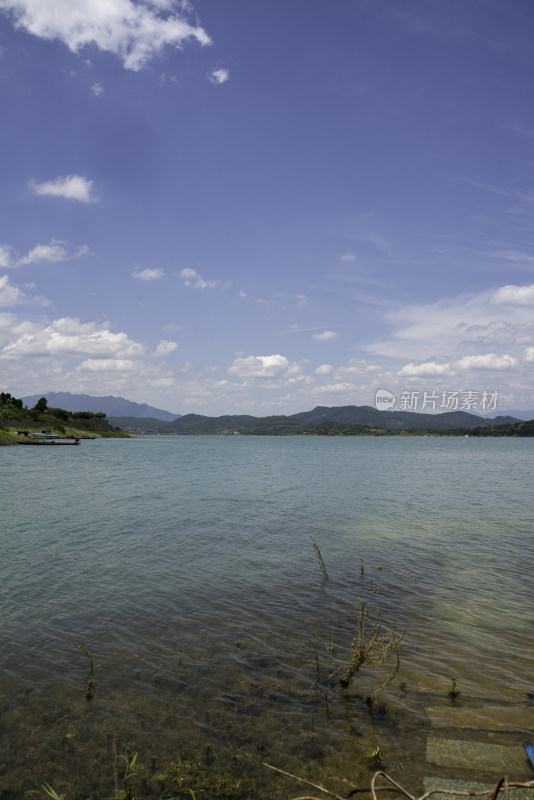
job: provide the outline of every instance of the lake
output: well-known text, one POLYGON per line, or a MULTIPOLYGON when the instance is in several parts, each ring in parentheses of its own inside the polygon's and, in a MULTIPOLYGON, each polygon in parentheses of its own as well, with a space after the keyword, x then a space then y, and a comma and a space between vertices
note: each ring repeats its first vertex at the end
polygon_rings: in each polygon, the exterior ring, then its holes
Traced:
MULTIPOLYGON (((457 734, 457 717, 473 714, 469 736, 507 746, 522 742, 534 728, 534 440, 505 438, 160 436, 123 440, 83 441, 78 448, 16 447, 0 449, 2 513, 0 579, 1 634, 0 663, 0 794, 20 798, 48 783, 70 800, 124 793, 122 763, 138 753, 130 783, 139 797, 253 797, 288 798, 306 789, 263 765, 262 761, 345 794, 354 786, 367 785, 377 763, 415 792, 430 773, 464 778, 453 762, 444 769, 424 761, 429 734, 439 716, 442 735, 457 734), (337 683, 350 658, 362 603, 368 603, 371 622, 380 608, 384 634, 394 624, 405 632, 398 674, 371 708, 362 699, 385 680, 395 664, 362 668, 346 692, 337 683), (78 643, 94 656, 94 699, 84 699, 91 662, 78 643), (310 537, 317 541, 329 578, 325 580, 310 537), (449 694, 454 677, 460 695, 453 702, 449 694), (484 708, 500 723, 484 723, 484 708)), ((518 780, 533 779, 526 762, 518 780)))

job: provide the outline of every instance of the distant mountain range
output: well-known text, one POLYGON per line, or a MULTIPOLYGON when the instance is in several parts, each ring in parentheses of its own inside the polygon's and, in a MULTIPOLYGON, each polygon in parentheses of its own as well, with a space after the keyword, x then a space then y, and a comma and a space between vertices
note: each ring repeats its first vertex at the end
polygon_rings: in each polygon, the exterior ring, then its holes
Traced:
POLYGON ((118 396, 103 396, 99 397, 82 394, 75 394, 68 392, 43 392, 43 393, 20 398, 31 409, 43 395, 47 399, 49 407, 60 408, 70 412, 87 411, 94 413, 103 412, 108 417, 151 418, 162 421, 171 422, 181 416, 176 414, 144 404, 140 404, 118 396))
POLYGON ((30 409, 43 396, 47 398, 49 407, 62 408, 71 412, 79 411, 104 412, 112 425, 120 427, 124 430, 137 433, 204 434, 233 432, 263 435, 296 433, 328 423, 363 426, 396 431, 419 429, 434 430, 443 430, 501 425, 534 418, 534 411, 519 411, 493 417, 481 416, 462 411, 429 414, 403 411, 380 411, 371 406, 316 407, 312 410, 287 416, 256 417, 249 415, 226 415, 217 417, 189 414, 184 416, 115 396, 95 396, 65 392, 47 392, 21 398, 30 409))
POLYGON ((491 419, 461 411, 433 414, 399 411, 380 411, 370 406, 318 407, 311 411, 285 416, 256 417, 248 415, 227 415, 216 417, 188 414, 167 423, 156 419, 111 418, 110 422, 128 431, 142 433, 179 434, 183 435, 237 433, 263 435, 284 435, 293 433, 314 432, 318 427, 334 423, 341 425, 352 425, 393 431, 469 429, 518 422, 517 417, 501 416, 491 419))
POLYGON ((520 420, 528 421, 534 419, 534 410, 507 410, 506 415, 514 417, 520 420))

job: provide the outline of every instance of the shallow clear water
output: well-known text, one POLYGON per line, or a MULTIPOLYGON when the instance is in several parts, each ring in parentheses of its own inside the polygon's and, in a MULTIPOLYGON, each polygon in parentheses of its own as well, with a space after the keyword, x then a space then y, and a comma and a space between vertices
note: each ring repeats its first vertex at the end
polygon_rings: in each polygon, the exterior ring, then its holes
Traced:
MULTIPOLYGON (((455 438, 281 438, 235 437, 160 437, 86 441, 76 448, 2 448, 0 599, 2 618, 0 660, 0 789, 13 798, 46 782, 69 789, 68 797, 109 796, 113 790, 112 754, 129 746, 138 751, 144 796, 161 796, 168 764, 178 758, 210 765, 214 759, 245 762, 258 797, 290 797, 293 789, 260 764, 261 759, 329 785, 344 778, 356 785, 370 775, 366 754, 379 743, 390 771, 420 780, 428 723, 426 708, 446 703, 452 676, 456 677, 463 705, 512 704, 523 712, 534 685, 534 492, 534 440, 455 438), (387 705, 371 711, 358 697, 378 684, 373 669, 361 671, 347 697, 323 677, 347 664, 361 599, 380 609, 384 622, 406 630, 399 674, 382 695, 387 705), (89 704, 83 699, 88 663, 74 643, 82 643, 96 654, 95 697, 89 704), (325 583, 309 537, 316 538, 330 576, 325 583)), ((525 738, 524 721, 502 735, 525 738)))

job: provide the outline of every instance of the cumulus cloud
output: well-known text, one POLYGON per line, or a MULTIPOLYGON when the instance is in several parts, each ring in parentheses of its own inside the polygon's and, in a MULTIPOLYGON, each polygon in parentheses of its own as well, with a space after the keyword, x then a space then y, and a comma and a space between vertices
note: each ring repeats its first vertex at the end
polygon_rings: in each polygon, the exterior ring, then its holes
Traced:
POLYGON ((441 364, 434 362, 427 362, 417 365, 412 362, 406 365, 399 370, 398 375, 402 377, 412 377, 433 376, 446 375, 450 373, 450 364, 441 364))
POLYGON ((37 245, 24 257, 18 260, 18 265, 32 264, 42 261, 58 262, 66 259, 67 253, 62 244, 58 242, 52 242, 47 245, 37 245))
POLYGON ((534 347, 529 347, 525 349, 525 351, 524 356, 526 361, 534 361, 534 347))
POLYGON ((200 25, 188 22, 187 15, 190 5, 172 0, 146 0, 142 3, 136 3, 131 0, 78 0, 71 2, 56 0, 0 0, 0 9, 9 12, 16 27, 20 28, 33 35, 48 40, 59 40, 75 53, 88 46, 93 46, 102 51, 109 52, 120 58, 125 68, 136 71, 145 66, 168 45, 180 48, 188 40, 194 40, 203 46, 212 44, 210 37, 200 25))
POLYGON ((380 367, 376 364, 370 363, 366 360, 350 359, 347 365, 338 368, 336 372, 337 377, 345 376, 349 377, 364 376, 380 371, 380 367))
POLYGON ((136 362, 130 359, 114 359, 105 358, 101 359, 87 359, 83 361, 78 365, 77 370, 81 371, 100 372, 130 372, 136 368, 136 362))
POLYGON ((72 259, 78 258, 89 253, 89 249, 87 245, 81 246, 78 250, 73 253, 69 253, 65 247, 65 243, 58 240, 51 240, 49 244, 45 245, 36 245, 28 254, 17 261, 16 266, 38 263, 42 261, 55 262, 60 262, 72 259))
POLYGON ((55 356, 89 356, 106 358, 129 358, 141 356, 144 352, 144 347, 129 338, 126 333, 112 333, 106 323, 100 324, 94 322, 82 323, 76 318, 61 318, 54 321, 48 326, 27 332, 5 346, 2 351, 2 355, 11 357, 30 356, 40 357, 55 356))
POLYGON ((185 268, 179 273, 184 282, 185 286, 189 288, 201 289, 212 288, 223 285, 222 281, 218 280, 207 280, 193 269, 189 268, 185 268))
POLYGON ((156 349, 155 354, 159 357, 163 357, 171 353, 177 349, 178 345, 176 342, 167 340, 161 340, 156 349))
POLYGON ((312 335, 312 338, 318 341, 326 342, 333 341, 339 337, 339 333, 327 330, 320 333, 316 333, 312 335))
POLYGON ((10 282, 8 276, 6 275, 0 277, 0 307, 9 307, 15 305, 23 300, 24 296, 21 290, 10 282))
POLYGON ((230 77, 229 69, 220 68, 211 70, 208 74, 208 78, 210 82, 214 85, 220 85, 228 81, 230 77))
POLYGON ((351 252, 347 252, 340 256, 340 261, 343 262, 352 263, 350 262, 355 262, 357 259, 356 255, 351 252))
POLYGON ((0 268, 10 268, 13 266, 13 262, 12 247, 4 245, 0 245, 0 268))
POLYGON ((491 370, 498 369, 508 369, 514 367, 518 364, 518 359, 506 354, 501 356, 494 353, 490 353, 480 355, 466 356, 455 363, 456 367, 463 370, 472 369, 487 369, 491 370))
POLYGON ((333 369, 332 365, 326 364, 322 364, 317 367, 315 371, 316 376, 317 375, 327 375, 331 373, 333 369))
POLYGON ((349 393, 354 392, 355 388, 353 384, 346 382, 339 382, 337 383, 325 384, 320 387, 320 392, 333 393, 335 394, 340 393, 349 393))
POLYGON ((30 250, 27 255, 21 257, 9 246, 0 246, 0 267, 9 268, 16 268, 25 265, 38 263, 43 261, 52 262, 61 262, 82 257, 90 252, 88 245, 83 245, 70 254, 63 241, 53 239, 47 244, 39 244, 30 250))
POLYGON ((258 378, 272 378, 287 374, 290 370, 295 371, 286 357, 278 354, 275 355, 259 356, 237 357, 229 368, 228 373, 243 379, 258 378))
POLYGON ((499 289, 491 299, 494 304, 502 303, 522 305, 534 305, 534 284, 526 286, 507 285, 499 289))
POLYGON ((91 89, 93 93, 96 97, 99 97, 103 92, 103 88, 101 84, 97 82, 96 82, 92 84, 91 89))
POLYGON ((146 268, 143 270, 137 270, 132 273, 132 277, 144 281, 151 281, 158 280, 164 277, 165 274, 163 270, 159 268, 146 268))
POLYGON ((51 181, 39 183, 35 181, 30 181, 30 187, 34 194, 41 196, 47 196, 60 197, 75 200, 82 203, 88 204, 95 201, 92 192, 93 181, 78 175, 71 175, 64 177, 57 177, 51 181))

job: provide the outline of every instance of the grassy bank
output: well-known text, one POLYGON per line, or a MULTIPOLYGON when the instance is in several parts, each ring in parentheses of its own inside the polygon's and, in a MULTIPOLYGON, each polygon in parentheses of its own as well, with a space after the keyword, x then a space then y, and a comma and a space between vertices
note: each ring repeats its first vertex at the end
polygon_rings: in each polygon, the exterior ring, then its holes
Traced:
MULTIPOLYGON (((90 431, 78 428, 67 426, 63 426, 61 432, 53 427, 46 428, 53 433, 63 436, 85 437, 89 436, 97 438, 131 438, 131 435, 122 431, 108 430, 110 431, 90 431)), ((26 436, 16 434, 18 430, 26 430, 32 433, 40 433, 43 429, 42 425, 31 427, 26 425, 17 428, 11 427, 0 427, 0 446, 6 446, 22 444, 26 444, 28 440, 26 436)))

